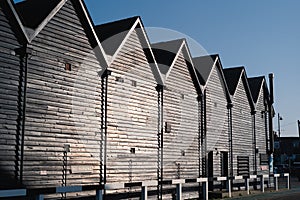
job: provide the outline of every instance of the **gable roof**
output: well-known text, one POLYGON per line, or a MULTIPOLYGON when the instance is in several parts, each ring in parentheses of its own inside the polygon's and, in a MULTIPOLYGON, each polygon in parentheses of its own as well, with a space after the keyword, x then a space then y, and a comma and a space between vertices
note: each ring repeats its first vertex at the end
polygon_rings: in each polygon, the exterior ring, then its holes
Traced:
POLYGON ((215 55, 209 55, 198 57, 193 58, 193 61, 196 69, 197 75, 199 78, 201 84, 203 85, 204 89, 205 89, 212 73, 213 68, 216 67, 216 68, 219 72, 221 76, 221 82, 223 83, 225 91, 226 98, 228 103, 230 104, 232 103, 231 98, 225 77, 223 71, 222 63, 218 54, 213 54, 215 55))
POLYGON ((205 56, 197 57, 193 58, 193 61, 195 65, 196 70, 197 68, 198 75, 200 82, 203 86, 205 86, 207 82, 213 68, 216 62, 218 55, 207 55, 205 56))
POLYGON ((25 29, 15 9, 14 4, 12 0, 0 0, 0 5, 4 13, 7 17, 11 26, 12 30, 15 34, 19 42, 24 45, 25 44, 27 43, 28 39, 25 29))
POLYGON ((153 74, 158 84, 163 85, 163 80, 160 72, 157 65, 156 60, 152 51, 149 40, 147 34, 144 29, 144 26, 140 18, 141 17, 133 17, 125 19, 116 21, 104 24, 105 25, 98 25, 95 27, 96 33, 98 37, 102 42, 104 49, 105 53, 112 57, 107 61, 109 66, 115 59, 120 51, 121 50, 133 31, 136 31, 142 46, 144 52, 150 66, 153 74))
POLYGON ((245 67, 238 67, 234 68, 229 68, 223 69, 224 74, 230 94, 234 96, 236 90, 238 85, 238 83, 242 75, 244 68, 245 67))
POLYGON ((185 39, 176 39, 178 40, 173 40, 169 41, 156 43, 151 45, 153 52, 153 53, 155 57, 160 71, 163 76, 164 80, 164 84, 166 84, 169 75, 179 56, 180 52, 182 52, 186 62, 190 76, 191 76, 194 86, 198 94, 202 94, 202 89, 195 70, 190 52, 187 44, 185 39))
POLYGON ((41 32, 48 23, 61 9, 67 1, 71 2, 75 9, 91 44, 97 58, 103 68, 106 69, 107 67, 107 59, 105 55, 104 51, 99 40, 96 35, 94 29, 94 25, 88 12, 85 4, 83 0, 46 0, 48 1, 42 0, 27 0, 22 2, 21 2, 14 5, 17 11, 18 15, 23 20, 20 20, 22 25, 26 28, 24 28, 28 43, 31 43, 34 38, 41 32))
POLYGON ((264 77, 254 77, 252 78, 248 78, 248 81, 251 92, 253 99, 254 103, 257 103, 259 96, 262 86, 262 85, 264 81, 264 77))
POLYGON ((157 62, 159 69, 162 74, 166 75, 173 63, 177 55, 180 50, 184 40, 182 39, 177 39, 179 40, 174 40, 170 41, 162 42, 151 44, 151 46, 152 50, 157 62))
POLYGON ((268 87, 266 83, 266 80, 264 76, 260 76, 258 77, 254 77, 248 78, 248 81, 249 85, 252 95, 254 103, 257 104, 259 98, 260 92, 263 88, 264 95, 264 98, 268 104, 270 101, 270 99, 268 87))
POLYGON ((137 21, 138 17, 132 17, 130 18, 124 19, 99 25, 95 26, 95 30, 98 37, 104 49, 105 53, 111 56, 113 56, 121 45, 122 41, 124 41, 125 38, 128 33, 133 26, 136 21, 137 21))
POLYGON ((21 20, 23 25, 25 28, 29 43, 36 37, 39 33, 55 15, 62 7, 68 0, 50 0, 46 1, 36 0, 27 0, 15 4, 15 8, 21 20))
POLYGON ((247 97, 248 101, 250 105, 251 111, 254 111, 255 109, 254 101, 253 100, 248 81, 245 69, 242 65, 241 67, 229 68, 227 68, 223 70, 230 94, 233 96, 235 95, 239 81, 242 80, 247 97))
POLYGON ((36 29, 43 21, 54 9, 61 1, 62 0, 49 0, 45 1, 41 0, 28 0, 17 3, 16 3, 15 7, 24 25, 25 26, 34 29, 36 29))

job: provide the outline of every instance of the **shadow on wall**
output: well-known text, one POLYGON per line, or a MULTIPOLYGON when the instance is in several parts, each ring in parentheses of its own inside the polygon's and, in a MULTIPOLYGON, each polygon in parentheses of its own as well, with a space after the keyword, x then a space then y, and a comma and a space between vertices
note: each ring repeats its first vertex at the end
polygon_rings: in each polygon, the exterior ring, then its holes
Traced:
POLYGON ((7 170, 3 169, 3 167, 0 167, 0 189, 9 189, 24 188, 24 186, 23 186, 15 179, 13 174, 11 174, 11 170, 9 173, 7 170))

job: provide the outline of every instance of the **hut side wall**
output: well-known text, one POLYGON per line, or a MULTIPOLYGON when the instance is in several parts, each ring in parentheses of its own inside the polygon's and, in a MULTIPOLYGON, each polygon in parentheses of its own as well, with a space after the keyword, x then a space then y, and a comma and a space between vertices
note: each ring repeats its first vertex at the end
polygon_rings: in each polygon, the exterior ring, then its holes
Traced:
POLYGON ((265 134, 269 124, 265 124, 265 112, 267 109, 266 107, 264 93, 262 88, 260 92, 256 107, 256 119, 255 123, 256 129, 256 148, 258 149, 257 156, 257 168, 258 174, 268 174, 270 169, 265 167, 270 167, 264 163, 261 163, 261 155, 264 159, 267 156, 266 151, 266 136, 265 134))
POLYGON ((198 177, 199 160, 198 143, 198 123, 199 125, 197 109, 198 107, 197 98, 197 94, 190 75, 184 58, 181 52, 175 64, 171 70, 166 82, 166 88, 164 91, 164 119, 165 123, 169 123, 171 126, 171 133, 164 133, 164 179, 189 178, 193 178, 198 177))
POLYGON ((3 10, 4 8, 0 6, 0 139, 0 172, 0 177, 1 181, 0 188, 2 187, 10 186, 15 184, 15 173, 16 165, 15 161, 17 140, 17 128, 18 114, 18 101, 19 91, 18 87, 20 78, 20 60, 18 56, 13 55, 14 49, 21 47, 16 37, 9 22, 8 18, 3 10))
POLYGON ((214 67, 210 78, 207 84, 206 89, 206 94, 207 102, 206 100, 207 120, 207 153, 213 150, 213 166, 214 170, 213 175, 215 177, 223 175, 221 171, 222 167, 222 163, 221 158, 223 152, 227 152, 229 157, 228 140, 228 131, 227 102, 224 83, 223 84, 221 75, 219 71, 216 67, 214 67))
POLYGON ((237 88, 237 90, 233 99, 232 118, 232 124, 233 128, 232 132, 233 136, 233 161, 234 175, 238 174, 237 156, 247 156, 249 159, 249 174, 253 171, 252 165, 253 167, 253 148, 252 143, 253 145, 252 138, 252 121, 251 110, 242 79, 240 79, 237 88))
POLYGON ((107 183, 118 182, 134 182, 148 180, 157 180, 157 122, 158 118, 157 107, 157 99, 156 82, 152 73, 136 31, 133 31, 128 39, 125 43, 118 55, 109 68, 112 72, 108 79, 108 108, 107 112, 108 116, 107 164, 107 183))
POLYGON ((94 184, 99 183, 99 160, 101 109, 101 79, 98 74, 102 70, 94 54, 87 37, 73 6, 69 0, 60 11, 51 19, 47 25, 32 42, 31 46, 33 52, 28 61, 28 78, 25 141, 24 166, 24 182, 27 186, 34 187, 40 187, 57 186, 62 185, 63 173, 64 166, 67 168, 67 185, 94 184), (70 152, 67 153, 68 165, 64 164, 64 145, 70 145, 70 152), (71 72, 65 69, 65 63, 71 64, 71 72))

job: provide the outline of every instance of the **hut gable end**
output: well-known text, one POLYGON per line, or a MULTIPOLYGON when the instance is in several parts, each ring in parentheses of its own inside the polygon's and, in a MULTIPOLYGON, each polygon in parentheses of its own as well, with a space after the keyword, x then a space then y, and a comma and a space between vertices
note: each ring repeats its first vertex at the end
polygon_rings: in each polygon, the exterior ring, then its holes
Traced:
POLYGON ((24 166, 26 166, 24 173, 24 183, 29 186, 34 187, 42 185, 57 186, 62 179, 63 153, 66 145, 70 145, 70 153, 68 153, 70 160, 69 165, 70 171, 68 175, 68 182, 71 184, 93 184, 99 182, 99 153, 101 128, 100 130, 101 118, 101 81, 100 74, 103 69, 96 57, 86 32, 72 1, 67 1, 55 15, 31 42, 29 46, 32 50, 32 54, 28 60, 27 101, 26 110, 25 157, 24 166), (86 173, 84 179, 80 173, 86 173), (39 160, 34 160, 35 156, 39 160))
POLYGON ((108 78, 108 108, 107 112, 108 118, 108 124, 107 175, 108 173, 107 183, 151 180, 156 179, 156 167, 154 166, 157 160, 157 92, 155 88, 157 84, 150 67, 142 47, 141 41, 138 35, 137 31, 133 30, 112 62, 109 67, 111 74, 108 78))

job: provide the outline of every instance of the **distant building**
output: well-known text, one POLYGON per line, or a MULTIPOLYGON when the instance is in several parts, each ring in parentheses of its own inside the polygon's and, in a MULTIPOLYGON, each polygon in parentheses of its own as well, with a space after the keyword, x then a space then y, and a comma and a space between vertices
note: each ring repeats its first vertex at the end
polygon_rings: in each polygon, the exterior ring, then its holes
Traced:
POLYGON ((275 146, 274 144, 275 150, 275 155, 274 153, 275 161, 275 165, 278 164, 289 164, 289 162, 292 163, 295 161, 300 161, 300 138, 298 137, 277 137, 275 140, 275 146))

